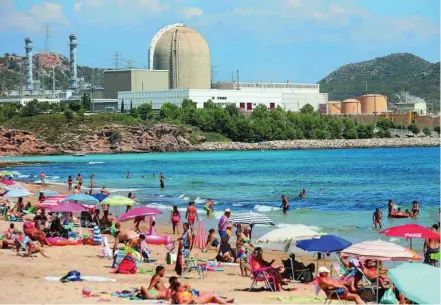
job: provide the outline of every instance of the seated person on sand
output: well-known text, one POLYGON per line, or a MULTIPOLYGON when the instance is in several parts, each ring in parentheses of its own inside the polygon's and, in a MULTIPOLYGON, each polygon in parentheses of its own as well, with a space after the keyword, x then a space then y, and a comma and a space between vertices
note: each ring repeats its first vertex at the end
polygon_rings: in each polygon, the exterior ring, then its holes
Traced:
POLYGON ((50 226, 50 227, 48 235, 52 237, 60 237, 62 236, 67 237, 68 232, 67 231, 61 223, 61 221, 59 217, 55 217, 50 226))
POLYGON ((171 287, 172 295, 171 299, 173 304, 210 304, 208 303, 221 304, 234 303, 234 299, 225 300, 217 296, 213 293, 201 294, 198 296, 193 295, 193 294, 185 289, 185 286, 178 281, 175 281, 171 287))
POLYGON ((142 299, 159 300, 165 299, 167 294, 167 290, 162 280, 165 274, 165 268, 162 266, 157 266, 156 271, 152 278, 148 287, 148 288, 142 286, 139 295, 138 293, 138 297, 142 299))
POLYGON ((120 223, 116 223, 115 226, 116 231, 114 245, 113 249, 113 253, 116 253, 117 248, 119 243, 126 243, 130 242, 133 238, 138 238, 138 234, 132 230, 122 229, 120 223))
POLYGON ((289 280, 285 279, 283 279, 282 274, 284 272, 284 268, 282 267, 273 267, 272 264, 276 261, 274 260, 268 262, 263 259, 263 251, 261 247, 256 247, 253 252, 252 257, 252 261, 250 262, 251 268, 251 270, 255 270, 258 269, 272 267, 265 271, 275 279, 275 285, 276 290, 280 291, 281 290, 281 286, 286 285, 290 282, 289 280))
POLYGON ((208 249, 214 249, 218 251, 219 249, 219 242, 216 237, 216 232, 213 228, 209 230, 209 233, 207 238, 206 247, 208 249))
POLYGON ((231 262, 235 261, 235 256, 234 252, 229 243, 229 238, 227 237, 228 238, 223 238, 219 247, 218 253, 216 257, 216 260, 222 262, 231 262))
POLYGON ((0 249, 9 249, 9 248, 13 249, 15 245, 15 241, 8 239, 3 239, 5 240, 0 240, 0 249))
POLYGON ((42 232, 47 229, 46 225, 47 227, 48 218, 44 209, 39 209, 36 213, 36 214, 33 220, 35 224, 35 227, 42 231, 42 232))
POLYGON ((15 240, 16 250, 17 255, 19 255, 19 251, 23 245, 28 251, 27 254, 24 255, 24 257, 31 257, 31 255, 36 253, 40 253, 43 257, 48 258, 45 254, 41 246, 40 246, 38 241, 32 241, 32 239, 28 236, 23 235, 19 233, 15 240))
POLYGON ((357 304, 365 304, 359 295, 354 293, 349 292, 349 289, 353 289, 353 282, 349 281, 344 281, 337 279, 333 279, 329 277, 330 271, 326 267, 322 266, 317 270, 319 275, 318 280, 319 287, 324 291, 327 296, 331 296, 330 292, 334 291, 342 299, 353 301, 357 304))

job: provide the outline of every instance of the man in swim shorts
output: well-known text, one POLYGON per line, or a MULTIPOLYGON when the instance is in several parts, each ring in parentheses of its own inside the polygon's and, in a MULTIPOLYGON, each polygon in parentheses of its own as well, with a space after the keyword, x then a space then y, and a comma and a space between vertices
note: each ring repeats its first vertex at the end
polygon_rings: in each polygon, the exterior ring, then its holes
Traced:
POLYGON ((194 205, 195 204, 194 201, 190 201, 192 202, 189 202, 188 207, 186 213, 187 222, 188 222, 192 230, 194 226, 195 220, 199 220, 198 217, 197 211, 194 205))
POLYGON ((147 288, 143 286, 141 287, 141 291, 138 296, 139 297, 143 299, 159 300, 164 299, 165 299, 167 294, 167 290, 162 280, 165 274, 165 268, 162 266, 158 266, 157 265, 155 274, 152 278, 148 287, 149 288, 147 288))
POLYGON ((289 204, 288 200, 285 195, 282 195, 281 197, 282 201, 282 205, 281 206, 283 213, 284 214, 286 215, 289 208, 289 204))
POLYGON ((350 293, 348 289, 352 286, 349 281, 344 281, 337 279, 333 279, 329 277, 330 270, 323 266, 318 269, 319 278, 318 279, 319 287, 325 292, 327 296, 331 296, 332 291, 337 294, 339 298, 346 300, 353 301, 357 304, 365 304, 359 295, 354 293, 350 293))
POLYGON ((116 232, 115 236, 115 240, 113 249, 113 253, 115 253, 119 243, 129 243, 132 239, 137 238, 138 238, 138 233, 132 230, 121 229, 120 223, 116 223, 115 226, 116 232))
MULTIPOLYGON (((438 260, 434 259, 432 259, 431 255, 439 252, 440 248, 440 240, 438 239, 426 239, 424 243, 423 254, 424 252, 424 263, 427 264, 434 266, 438 266, 438 260)), ((432 231, 437 232, 439 228, 437 224, 434 224, 431 228, 432 231)))
POLYGON ((376 208, 376 210, 373 214, 373 223, 375 227, 376 230, 378 224, 380 229, 382 228, 382 217, 383 215, 379 208, 376 208))

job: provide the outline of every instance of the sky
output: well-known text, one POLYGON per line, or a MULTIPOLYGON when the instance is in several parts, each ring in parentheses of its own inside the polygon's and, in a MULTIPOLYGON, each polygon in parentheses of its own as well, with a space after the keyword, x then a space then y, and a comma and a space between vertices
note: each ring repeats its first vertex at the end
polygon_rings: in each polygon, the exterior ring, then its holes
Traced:
MULTIPOLYGON (((34 40, 34 53, 45 49, 45 24, 50 25, 49 50, 69 57, 68 34, 75 33, 78 39, 77 58, 79 65, 106 68, 114 68, 114 52, 119 52, 121 58, 139 68, 147 68, 150 41, 158 30, 169 24, 181 22, 198 31, 205 37, 210 48, 214 81, 231 80, 233 71, 239 70, 241 81, 258 81, 316 83, 334 70, 345 64, 367 60, 395 53, 412 53, 432 62, 440 62, 440 0, 212 0, 54 0, 50 1, 36 0, 0 0, 0 54, 9 53, 24 54, 24 38, 29 37, 34 40)), ((124 61, 118 65, 124 67, 124 61)))

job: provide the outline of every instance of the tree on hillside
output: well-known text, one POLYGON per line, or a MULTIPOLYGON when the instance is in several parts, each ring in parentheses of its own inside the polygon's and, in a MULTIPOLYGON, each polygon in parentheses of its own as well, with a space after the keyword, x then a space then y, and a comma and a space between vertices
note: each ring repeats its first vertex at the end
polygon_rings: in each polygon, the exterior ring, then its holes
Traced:
MULTIPOLYGON (((83 108, 87 110, 91 110, 92 108, 92 103, 90 94, 84 93, 81 99, 82 108, 83 108)), ((77 111, 79 110, 75 110, 73 111, 77 111)))
POLYGON ((33 100, 29 102, 24 106, 22 108, 20 112, 22 117, 30 117, 39 114, 38 101, 37 99, 33 99, 33 100))
POLYGON ((70 109, 68 108, 64 110, 64 115, 67 121, 72 121, 74 118, 74 112, 70 109))
POLYGON ((314 107, 309 104, 307 104, 303 106, 300 110, 301 113, 304 114, 309 114, 314 113, 314 107))
POLYGON ((141 119, 145 121, 150 120, 151 120, 154 118, 154 114, 152 109, 152 105, 149 103, 146 103, 142 104, 138 107, 137 108, 138 111, 141 119))
POLYGON ((121 105, 121 113, 124 113, 125 111, 124 100, 122 100, 121 105))
POLYGON ((69 104, 69 109, 70 109, 75 112, 78 112, 82 107, 81 103, 79 102, 72 102, 70 103, 69 104))

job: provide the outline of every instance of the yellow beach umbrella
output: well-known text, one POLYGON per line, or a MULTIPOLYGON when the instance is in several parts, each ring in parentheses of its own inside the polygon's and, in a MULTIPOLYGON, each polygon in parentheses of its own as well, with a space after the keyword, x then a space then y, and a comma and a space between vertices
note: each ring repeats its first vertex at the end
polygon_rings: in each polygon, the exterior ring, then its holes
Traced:
POLYGON ((135 202, 133 199, 127 197, 121 196, 110 196, 100 202, 102 203, 100 204, 106 204, 110 206, 131 206, 136 203, 135 202))

